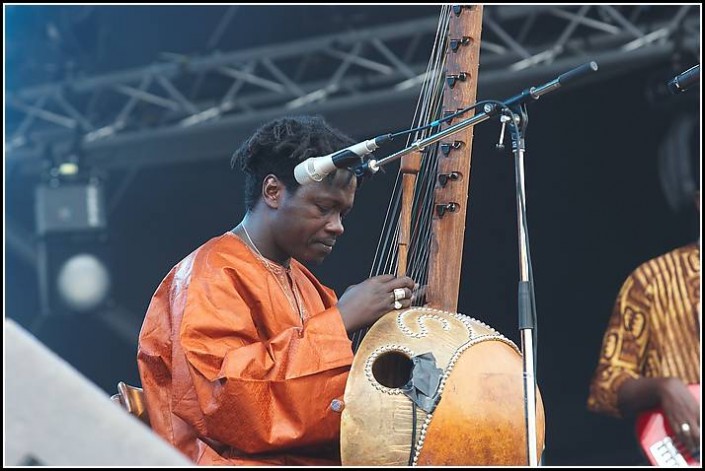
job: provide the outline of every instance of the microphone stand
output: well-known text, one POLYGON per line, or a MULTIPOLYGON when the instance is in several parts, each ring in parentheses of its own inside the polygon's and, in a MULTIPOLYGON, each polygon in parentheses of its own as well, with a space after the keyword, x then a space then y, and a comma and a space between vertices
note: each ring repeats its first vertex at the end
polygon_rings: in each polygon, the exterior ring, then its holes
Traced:
POLYGON ((414 142, 408 147, 378 161, 371 159, 354 169, 357 176, 376 173, 380 167, 400 158, 413 151, 420 151, 448 136, 502 113, 508 114, 510 119, 510 131, 515 159, 517 216, 520 276, 518 291, 518 308, 519 326, 522 348, 525 419, 527 442, 527 453, 529 466, 538 466, 536 431, 536 406, 535 349, 534 334, 536 323, 535 297, 526 216, 526 210, 524 176, 524 161, 525 145, 523 134, 527 127, 528 119, 526 104, 529 100, 537 100, 542 96, 599 69, 593 60, 563 74, 554 80, 541 86, 526 89, 519 94, 503 102, 496 102, 485 104, 483 112, 447 128, 424 139, 414 142))
POLYGON ((533 273, 531 269, 530 251, 526 213, 526 205, 524 175, 524 163, 525 143, 523 135, 528 123, 528 115, 525 102, 512 108, 514 112, 511 117, 514 121, 510 127, 510 134, 512 138, 512 147, 515 157, 515 170, 518 238, 520 278, 518 284, 518 319, 522 348, 525 416, 527 433, 527 451, 529 459, 529 466, 538 466, 536 434, 528 432, 536 430, 536 377, 534 333, 536 329, 537 320, 534 300, 535 300, 533 273))

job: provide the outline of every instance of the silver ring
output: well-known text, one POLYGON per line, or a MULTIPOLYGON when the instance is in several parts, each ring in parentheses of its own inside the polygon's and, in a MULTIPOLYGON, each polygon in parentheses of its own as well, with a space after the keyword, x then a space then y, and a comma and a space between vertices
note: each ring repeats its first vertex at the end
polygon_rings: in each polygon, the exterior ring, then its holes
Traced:
POLYGON ((689 424, 684 422, 680 425, 681 431, 685 433, 689 433, 690 432, 690 428, 689 424))
POLYGON ((402 308, 402 305, 400 301, 399 300, 395 300, 394 305, 394 309, 398 310, 402 308))
POLYGON ((404 288, 397 288, 393 290, 394 299, 395 303, 406 298, 406 292, 404 288))

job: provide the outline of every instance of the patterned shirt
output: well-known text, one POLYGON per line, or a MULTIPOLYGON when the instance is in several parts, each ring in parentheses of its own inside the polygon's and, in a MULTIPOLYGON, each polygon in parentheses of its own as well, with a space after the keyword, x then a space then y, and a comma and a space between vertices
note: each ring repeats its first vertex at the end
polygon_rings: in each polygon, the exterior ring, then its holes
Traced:
POLYGON ((626 279, 620 291, 606 332, 604 336, 598 365, 592 380, 587 405, 590 410, 620 417, 617 400, 617 393, 621 385, 629 378, 649 377, 678 377, 688 384, 700 383, 700 244, 692 244, 676 249, 642 264, 626 279))

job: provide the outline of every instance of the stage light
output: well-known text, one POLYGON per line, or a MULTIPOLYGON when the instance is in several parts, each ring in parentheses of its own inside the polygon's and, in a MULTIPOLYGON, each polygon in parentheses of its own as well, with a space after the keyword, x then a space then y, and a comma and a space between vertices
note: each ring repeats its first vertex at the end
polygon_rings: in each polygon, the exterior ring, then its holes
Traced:
POLYGON ((58 168, 58 174, 64 176, 70 176, 77 175, 79 171, 79 168, 77 164, 73 162, 65 162, 60 164, 58 168))
POLYGON ((107 213, 105 205, 103 180, 80 174, 72 175, 70 165, 55 173, 59 178, 51 178, 36 187, 35 202, 36 230, 40 257, 38 267, 41 309, 44 315, 62 315, 67 316, 100 311, 111 305, 111 274, 112 268, 107 227, 107 213))
POLYGON ((80 253, 66 260, 59 270, 57 278, 57 289, 61 298, 68 307, 77 312, 86 312, 97 308, 106 300, 110 291, 111 280, 108 270, 102 262, 96 256, 86 253, 80 253))
POLYGON ((57 181, 52 184, 42 184, 36 188, 36 224, 38 235, 42 236, 51 233, 65 233, 85 231, 98 231, 106 228, 106 213, 103 198, 103 188, 97 181, 89 182, 74 182, 61 184, 57 181))

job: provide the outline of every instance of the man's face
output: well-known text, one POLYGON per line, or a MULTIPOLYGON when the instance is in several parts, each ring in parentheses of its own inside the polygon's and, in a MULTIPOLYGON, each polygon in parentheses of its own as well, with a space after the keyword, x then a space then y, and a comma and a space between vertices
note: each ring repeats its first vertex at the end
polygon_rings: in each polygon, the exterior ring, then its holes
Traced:
POLYGON ((294 193, 284 190, 276 218, 275 242, 281 251, 302 262, 311 262, 320 263, 331 253, 336 240, 344 231, 342 220, 353 207, 356 185, 355 177, 348 180, 346 172, 338 171, 333 182, 324 181, 300 186, 294 193))

